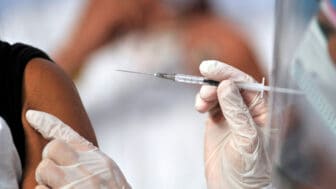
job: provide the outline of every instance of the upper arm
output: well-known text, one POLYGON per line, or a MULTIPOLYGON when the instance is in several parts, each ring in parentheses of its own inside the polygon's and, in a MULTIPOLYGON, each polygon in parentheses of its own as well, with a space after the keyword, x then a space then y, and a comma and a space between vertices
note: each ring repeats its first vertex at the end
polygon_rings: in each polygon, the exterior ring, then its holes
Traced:
POLYGON ((74 85, 70 79, 66 75, 56 64, 51 63, 47 60, 39 58, 34 58, 27 65, 24 72, 23 86, 23 90, 22 94, 23 102, 22 120, 26 139, 26 165, 23 177, 23 187, 31 188, 35 185, 34 178, 35 169, 40 161, 43 147, 47 142, 29 126, 25 118, 25 112, 29 109, 44 111, 54 115, 70 126, 81 135, 88 140, 97 146, 95 135, 90 122, 82 104, 80 98, 74 85))

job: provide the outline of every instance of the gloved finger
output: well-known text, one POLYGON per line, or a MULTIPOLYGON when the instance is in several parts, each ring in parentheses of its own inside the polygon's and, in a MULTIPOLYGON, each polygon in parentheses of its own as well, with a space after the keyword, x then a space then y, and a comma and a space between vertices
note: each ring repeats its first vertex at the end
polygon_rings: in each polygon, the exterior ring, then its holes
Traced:
MULTIPOLYGON (((200 70, 203 75, 208 78, 211 79, 219 81, 225 80, 229 79, 236 82, 247 82, 251 83, 256 81, 252 78, 252 77, 245 73, 231 66, 221 62, 213 60, 209 60, 207 61, 203 61, 200 66, 200 70)), ((245 90, 242 90, 241 93, 244 100, 246 104, 250 105, 255 97, 255 96, 259 95, 260 96, 257 92, 245 90)), ((261 113, 259 108, 251 108, 253 114, 259 114, 261 113), (258 112, 254 112, 255 109, 258 112)))
POLYGON ((240 93, 238 88, 233 81, 229 80, 224 80, 219 84, 218 91, 219 103, 224 116, 233 134, 235 139, 235 143, 244 150, 248 152, 253 152, 256 146, 257 140, 257 127, 240 93))
POLYGON ((200 90, 199 95, 200 93, 200 98, 204 100, 204 101, 211 102, 216 100, 217 102, 217 87, 208 85, 203 85, 200 90))
MULTIPOLYGON (((99 185, 95 184, 91 182, 93 181, 97 181, 97 179, 104 179, 99 182, 100 183, 104 180, 108 180, 110 184, 111 184, 109 188, 121 188, 122 183, 126 183, 126 180, 118 166, 114 161, 100 151, 98 150, 91 150, 93 151, 79 152, 80 162, 82 162, 81 166, 85 168, 85 172, 86 170, 91 175, 96 177, 96 179, 90 179, 91 184, 93 184, 93 186, 97 186, 99 185), (111 172, 107 171, 109 170, 114 170, 111 172)), ((75 175, 79 173, 73 172, 77 170, 75 169, 69 169, 70 172, 68 172, 68 171, 64 169, 68 173, 66 174, 75 175)), ((83 168, 79 169, 83 174, 83 168)))
MULTIPOLYGON (((65 166, 60 166, 64 174, 64 179, 68 183, 62 187, 65 188, 88 188, 97 189, 105 186, 107 181, 110 182, 114 182, 114 179, 119 179, 115 177, 111 177, 111 172, 106 165, 104 160, 99 154, 98 158, 96 149, 91 151, 83 152, 79 155, 80 158, 79 163, 73 165, 65 166)), ((118 188, 116 187, 110 187, 113 188, 118 188)))
MULTIPOLYGON (((263 98, 260 93, 257 93, 253 99, 247 100, 248 102, 246 103, 250 111, 250 113, 253 118, 255 122, 258 126, 264 126, 267 119, 268 113, 267 98, 265 93, 263 98)), ((252 92, 251 94, 248 95, 252 95, 252 92)))
POLYGON ((34 188, 36 189, 49 189, 47 186, 43 185, 39 185, 34 188))
POLYGON ((228 79, 238 82, 255 82, 253 78, 245 73, 227 64, 214 60, 206 60, 201 63, 199 68, 202 75, 203 75, 208 78, 213 80, 220 81, 228 79))
POLYGON ((58 166, 52 161, 48 159, 45 159, 41 161, 36 170, 35 174, 35 178, 38 184, 41 185, 45 185, 52 188, 57 188, 62 186, 66 184, 65 176, 63 171, 61 170, 59 166, 58 166))
POLYGON ((265 125, 267 118, 268 114, 267 113, 268 110, 267 109, 268 107, 266 101, 267 103, 267 94, 264 93, 264 96, 262 97, 260 92, 256 92, 243 90, 243 91, 240 92, 243 99, 248 108, 253 119, 257 126, 265 126, 266 124, 265 125))
MULTIPOLYGON (((89 178, 95 177, 95 172, 92 172, 88 171, 88 167, 83 166, 80 164, 76 164, 74 165, 66 166, 62 166, 61 168, 64 174, 64 180, 66 180, 68 186, 71 185, 76 186, 73 184, 78 183, 79 185, 81 181, 82 182, 84 182, 88 185, 91 182, 98 179, 94 179, 92 180, 89 178), (80 182, 78 182, 79 180, 80 182)), ((89 188, 98 188, 97 186, 99 186, 99 182, 98 181, 95 183, 96 187, 92 184, 91 183, 89 188)), ((67 187, 70 188, 72 188, 71 187, 67 187)))
POLYGON ((218 102, 217 101, 209 102, 204 101, 200 96, 200 94, 198 94, 196 95, 195 104, 195 109, 201 113, 204 113, 208 111, 212 108, 218 104, 218 102))
POLYGON ((30 125, 39 132, 40 132, 45 139, 56 139, 63 140, 67 142, 74 142, 83 144, 94 147, 93 146, 93 145, 81 136, 70 127, 54 116, 50 114, 44 112, 33 110, 28 110, 26 113, 26 118, 30 125))
POLYGON ((64 141, 55 139, 56 140, 54 140, 50 142, 44 147, 42 155, 43 159, 49 159, 56 163, 58 165, 66 166, 67 165, 71 165, 77 163, 78 159, 78 155, 74 149, 66 143, 64 141))

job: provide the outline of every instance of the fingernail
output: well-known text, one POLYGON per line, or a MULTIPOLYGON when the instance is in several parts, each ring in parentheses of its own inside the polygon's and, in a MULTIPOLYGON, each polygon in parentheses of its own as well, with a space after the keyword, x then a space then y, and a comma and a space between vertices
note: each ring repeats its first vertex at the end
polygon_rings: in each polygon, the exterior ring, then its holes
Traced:
POLYGON ((195 107, 196 110, 201 113, 205 113, 207 111, 206 107, 207 105, 199 96, 196 100, 195 107))
POLYGON ((48 157, 48 153, 49 149, 48 151, 49 145, 45 146, 45 147, 42 152, 42 158, 44 159, 48 157))
POLYGON ((27 119, 31 117, 32 117, 33 112, 32 111, 34 110, 28 110, 26 113, 26 117, 27 119))
POLYGON ((200 65, 200 72, 203 73, 210 73, 214 70, 216 70, 217 66, 220 63, 216 60, 207 60, 203 61, 200 65))
POLYGON ((28 110, 26 113, 26 119, 31 127, 32 127, 38 130, 39 124, 39 111, 33 110, 28 110))
POLYGON ((26 113, 26 118, 29 123, 30 121, 30 123, 35 121, 34 118, 34 114, 38 111, 32 110, 28 110, 26 113))
POLYGON ((200 110, 201 105, 202 103, 200 98, 199 95, 196 97, 195 104, 195 108, 196 110, 200 110))

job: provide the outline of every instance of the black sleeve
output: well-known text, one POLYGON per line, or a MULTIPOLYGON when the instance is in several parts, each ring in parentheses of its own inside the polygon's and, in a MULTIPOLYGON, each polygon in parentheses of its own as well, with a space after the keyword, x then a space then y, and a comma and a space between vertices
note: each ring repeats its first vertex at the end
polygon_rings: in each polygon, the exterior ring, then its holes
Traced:
POLYGON ((1 63, 0 72, 0 83, 2 86, 0 97, 0 114, 6 121, 10 128, 13 139, 21 160, 22 167, 25 168, 25 138, 22 121, 21 114, 22 116, 22 105, 23 107, 22 97, 23 77, 25 68, 27 64, 31 59, 36 58, 43 58, 49 60, 51 59, 44 53, 40 50, 30 46, 18 43, 13 45, 0 41, 0 65, 1 63))

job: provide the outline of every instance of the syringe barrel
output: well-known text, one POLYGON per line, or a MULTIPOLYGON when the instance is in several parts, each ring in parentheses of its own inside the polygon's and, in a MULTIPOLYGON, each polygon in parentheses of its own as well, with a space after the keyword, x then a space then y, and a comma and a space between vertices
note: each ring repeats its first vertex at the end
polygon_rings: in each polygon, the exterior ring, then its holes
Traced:
POLYGON ((180 82, 194 84, 199 84, 203 85, 201 84, 212 85, 217 86, 218 84, 218 82, 216 81, 210 80, 203 77, 187 75, 183 74, 175 74, 175 81, 180 82))

